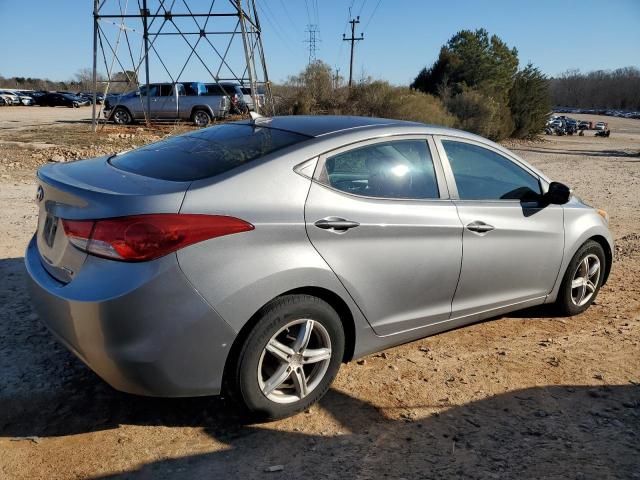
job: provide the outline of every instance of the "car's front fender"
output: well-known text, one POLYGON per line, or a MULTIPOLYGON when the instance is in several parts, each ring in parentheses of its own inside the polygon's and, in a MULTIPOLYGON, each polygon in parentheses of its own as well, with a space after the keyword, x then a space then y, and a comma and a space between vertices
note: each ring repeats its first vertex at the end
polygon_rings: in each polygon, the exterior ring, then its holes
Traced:
POLYGON ((611 262, 613 257, 614 245, 613 239, 606 222, 593 208, 573 200, 564 208, 565 245, 563 258, 557 279, 553 288, 546 299, 546 303, 551 303, 556 300, 563 278, 567 268, 573 257, 581 246, 587 241, 591 239, 595 239, 602 244, 609 261, 606 267, 603 283, 605 283, 611 268, 611 262))

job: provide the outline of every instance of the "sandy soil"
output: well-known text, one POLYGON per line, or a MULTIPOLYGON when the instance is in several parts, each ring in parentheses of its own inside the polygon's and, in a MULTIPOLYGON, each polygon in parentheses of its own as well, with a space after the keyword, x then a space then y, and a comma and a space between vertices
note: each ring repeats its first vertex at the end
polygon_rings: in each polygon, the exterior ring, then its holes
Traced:
POLYGON ((33 127, 42 126, 49 126, 79 123, 85 123, 90 124, 92 116, 92 106, 86 106, 78 108, 58 107, 46 107, 34 106, 28 107, 20 106, 0 107, 0 132, 5 133, 9 131, 21 130, 33 127))
POLYGON ((566 182, 588 203, 608 210, 617 244, 613 274, 593 307, 579 317, 555 318, 545 309, 525 311, 401 346, 343 366, 331 391, 319 405, 291 419, 259 425, 244 424, 229 401, 221 398, 170 400, 141 398, 115 392, 54 341, 32 310, 24 286, 23 251, 36 223, 33 176, 36 167, 54 157, 68 158, 126 148, 162 136, 161 132, 133 128, 124 133, 113 128, 91 138, 84 123, 0 131, 0 271, 0 479, 99 478, 356 478, 640 478, 640 215, 640 121, 609 119, 613 137, 545 137, 539 142, 519 142, 508 145, 555 179, 566 182))

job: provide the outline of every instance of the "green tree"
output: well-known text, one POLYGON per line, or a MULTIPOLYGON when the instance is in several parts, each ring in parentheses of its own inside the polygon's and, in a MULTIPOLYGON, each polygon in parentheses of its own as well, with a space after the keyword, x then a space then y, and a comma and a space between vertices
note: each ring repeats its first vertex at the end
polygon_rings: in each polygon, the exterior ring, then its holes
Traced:
POLYGON ((516 48, 511 48, 496 35, 490 35, 484 28, 473 31, 463 30, 452 37, 441 49, 438 58, 430 68, 422 68, 411 85, 413 89, 439 96, 451 113, 455 115, 461 127, 492 139, 499 140, 511 135, 525 137, 537 133, 542 127, 549 111, 549 91, 546 78, 530 64, 518 73, 518 57, 516 48))
POLYGON ((529 64, 515 75, 513 85, 510 91, 509 105, 514 125, 514 129, 511 135, 517 138, 531 137, 543 129, 551 108, 549 82, 545 75, 532 65, 529 64))
POLYGON ((473 88, 496 95, 508 95, 513 79, 518 67, 518 57, 516 48, 509 49, 505 42, 495 35, 490 36, 485 29, 479 29, 474 31, 462 30, 452 37, 441 49, 438 59, 430 68, 422 70, 411 85, 412 88, 433 94, 440 94, 443 88, 450 88, 453 95, 461 93, 468 87, 473 88))

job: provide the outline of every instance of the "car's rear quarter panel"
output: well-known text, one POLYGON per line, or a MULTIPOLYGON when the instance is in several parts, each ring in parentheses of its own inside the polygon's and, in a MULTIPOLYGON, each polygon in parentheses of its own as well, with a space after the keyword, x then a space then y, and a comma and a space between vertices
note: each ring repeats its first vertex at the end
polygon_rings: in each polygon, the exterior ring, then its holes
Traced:
POLYGON ((336 277, 310 243, 306 233, 304 218, 304 206, 311 180, 293 172, 294 165, 307 159, 302 152, 296 152, 271 161, 238 169, 213 179, 194 182, 185 197, 180 213, 192 213, 226 215, 237 217, 254 225, 254 230, 213 239, 193 245, 178 252, 179 264, 194 286, 236 332, 266 303, 284 292, 305 286, 322 287, 346 295, 336 277))

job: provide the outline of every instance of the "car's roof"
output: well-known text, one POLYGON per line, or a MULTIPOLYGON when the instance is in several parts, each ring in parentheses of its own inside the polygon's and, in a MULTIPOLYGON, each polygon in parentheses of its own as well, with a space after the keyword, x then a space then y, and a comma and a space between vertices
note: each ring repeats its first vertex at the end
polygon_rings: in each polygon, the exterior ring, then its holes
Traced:
POLYGON ((265 127, 285 130, 314 137, 335 133, 348 130, 380 126, 384 125, 391 126, 411 125, 418 126, 422 126, 419 123, 370 117, 348 116, 322 115, 297 115, 293 116, 279 116, 260 119, 259 123, 264 123, 265 127))
POLYGON ((418 122, 371 117, 323 115, 298 115, 294 116, 281 116, 260 118, 255 122, 259 125, 268 128, 280 129, 313 137, 334 136, 356 132, 378 131, 386 129, 392 129, 396 132, 401 131, 405 133, 424 134, 433 134, 459 136, 478 139, 487 142, 487 140, 470 133, 442 126, 424 124, 418 122))

